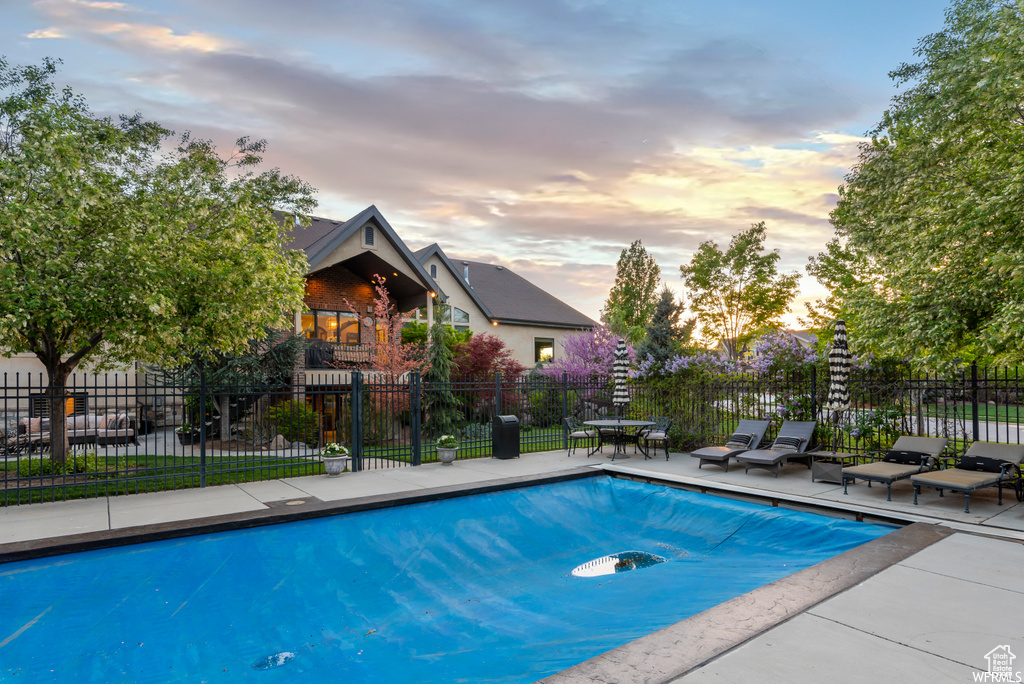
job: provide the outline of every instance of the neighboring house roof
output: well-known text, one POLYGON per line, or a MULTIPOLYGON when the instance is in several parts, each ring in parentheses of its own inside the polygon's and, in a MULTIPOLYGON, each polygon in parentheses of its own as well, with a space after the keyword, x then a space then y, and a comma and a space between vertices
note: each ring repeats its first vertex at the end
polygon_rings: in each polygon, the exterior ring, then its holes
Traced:
POLYGON ((502 266, 448 257, 436 243, 414 253, 421 263, 425 263, 430 257, 436 254, 471 298, 490 320, 506 323, 568 328, 592 328, 597 324, 591 319, 532 283, 502 266), (468 284, 463 276, 468 266, 469 279, 468 284))
MULTIPOLYGON (((423 267, 421 262, 416 258, 375 206, 371 205, 353 217, 344 222, 320 217, 311 217, 310 226, 293 226, 289 241, 285 244, 286 248, 301 250, 306 254, 307 274, 335 265, 325 261, 335 249, 344 243, 359 231, 368 222, 372 222, 398 252, 403 260, 420 278, 422 285, 437 292, 443 298, 444 294, 423 267)), ((372 277, 373 263, 367 263, 365 269, 359 269, 360 264, 353 264, 354 271, 367 270, 361 275, 369 281, 372 277)))

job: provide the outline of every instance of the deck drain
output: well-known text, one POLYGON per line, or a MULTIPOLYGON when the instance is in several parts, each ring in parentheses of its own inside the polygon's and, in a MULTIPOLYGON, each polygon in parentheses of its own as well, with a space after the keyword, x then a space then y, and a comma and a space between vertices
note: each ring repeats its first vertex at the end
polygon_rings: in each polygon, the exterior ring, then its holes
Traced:
POLYGON ((592 577, 608 575, 645 568, 665 561, 666 559, 648 552, 636 551, 626 551, 604 556, 587 562, 573 569, 571 575, 578 577, 592 577))
POLYGON ((252 667, 257 670, 267 670, 276 668, 286 664, 295 658, 295 654, 292 652, 284 651, 267 656, 253 663, 252 667))

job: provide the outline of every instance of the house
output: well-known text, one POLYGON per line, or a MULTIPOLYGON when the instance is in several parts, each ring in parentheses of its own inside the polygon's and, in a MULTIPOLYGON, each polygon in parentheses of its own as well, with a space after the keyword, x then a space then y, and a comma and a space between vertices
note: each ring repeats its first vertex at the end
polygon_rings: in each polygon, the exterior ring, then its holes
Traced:
POLYGON ((295 313, 295 332, 307 338, 320 341, 320 347, 333 351, 329 360, 335 362, 358 361, 360 351, 379 334, 378 322, 373 319, 376 278, 380 277, 392 303, 398 311, 422 310, 432 322, 433 300, 443 294, 405 244, 375 206, 371 205, 346 222, 314 217, 308 226, 295 226, 286 247, 303 251, 306 255, 307 267, 304 302, 306 310, 295 313))
POLYGON ((450 257, 436 243, 413 253, 445 295, 444 302, 449 305, 448 320, 457 329, 467 329, 477 333, 487 333, 499 337, 513 353, 515 359, 528 368, 551 359, 562 350, 561 343, 566 336, 596 326, 594 321, 504 266, 450 257))

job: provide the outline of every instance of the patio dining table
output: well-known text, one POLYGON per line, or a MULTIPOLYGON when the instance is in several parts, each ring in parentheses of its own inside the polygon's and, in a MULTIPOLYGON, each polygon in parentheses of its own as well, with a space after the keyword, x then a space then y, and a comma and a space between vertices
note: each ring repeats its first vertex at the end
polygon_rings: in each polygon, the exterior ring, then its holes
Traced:
MULTIPOLYGON (((641 420, 608 419, 584 421, 584 425, 595 427, 599 429, 611 429, 615 430, 614 449, 610 458, 614 461, 617 456, 623 459, 631 458, 625 451, 625 438, 631 435, 626 431, 634 428, 638 430, 655 425, 655 421, 641 420)), ((637 438, 637 445, 643 453, 645 458, 649 458, 648 451, 645 445, 640 445, 637 438)), ((599 437, 596 448, 589 453, 588 457, 601 449, 602 441, 599 437)))

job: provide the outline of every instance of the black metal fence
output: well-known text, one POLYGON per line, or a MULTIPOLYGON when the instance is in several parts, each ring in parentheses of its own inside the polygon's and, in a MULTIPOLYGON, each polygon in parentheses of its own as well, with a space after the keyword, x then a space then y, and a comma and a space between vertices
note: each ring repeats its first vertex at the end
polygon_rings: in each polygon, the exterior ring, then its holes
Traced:
POLYGON ((2 505, 215 485, 323 473, 319 452, 328 443, 339 443, 351 448, 353 470, 414 466, 438 460, 435 442, 444 433, 459 438, 459 459, 491 456, 493 416, 514 414, 519 422, 521 453, 567 448, 566 417, 583 421, 616 415, 633 418, 670 417, 671 448, 683 451, 724 440, 741 418, 771 419, 774 431, 783 419, 818 420, 817 447, 853 451, 884 448, 902 434, 949 437, 949 456, 961 455, 972 440, 1021 443, 1021 381, 1019 373, 972 368, 952 378, 891 372, 855 372, 851 380, 852 407, 836 419, 822 408, 828 389, 823 370, 776 374, 682 375, 667 379, 631 380, 629 405, 612 406, 612 383, 606 378, 547 377, 531 374, 515 378, 460 378, 447 383, 428 383, 417 374, 394 378, 345 370, 299 374, 291 384, 280 386, 159 385, 142 372, 78 378, 57 398, 39 375, 4 375, 0 404, 1 452, 4 477, 0 498, 2 505), (68 452, 62 461, 50 415, 56 409, 66 412, 68 452))

